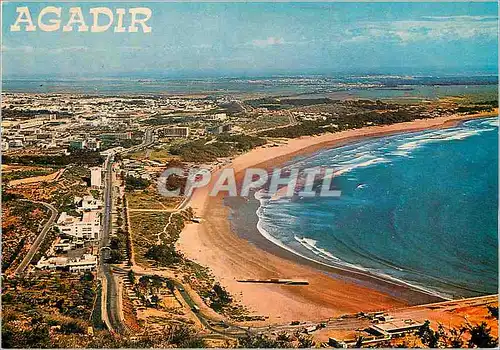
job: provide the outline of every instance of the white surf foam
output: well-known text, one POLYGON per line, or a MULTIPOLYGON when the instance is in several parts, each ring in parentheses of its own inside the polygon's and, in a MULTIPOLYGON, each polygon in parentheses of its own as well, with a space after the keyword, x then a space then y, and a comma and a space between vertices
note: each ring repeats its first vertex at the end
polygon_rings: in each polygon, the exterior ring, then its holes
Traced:
POLYGON ((379 158, 374 158, 369 160, 357 163, 356 163, 342 167, 338 170, 333 173, 333 176, 339 176, 346 173, 350 172, 355 169, 365 167, 367 167, 375 164, 386 163, 390 161, 385 158, 381 157, 377 157, 379 158))
MULTIPOLYGON (((256 212, 258 219, 257 228, 261 235, 269 241, 279 247, 289 252, 302 258, 324 266, 345 271, 349 271, 396 285, 405 286, 411 289, 430 295, 439 297, 445 299, 452 299, 449 295, 429 289, 429 288, 421 286, 415 283, 410 283, 382 272, 349 263, 337 258, 328 252, 335 259, 326 259, 323 257, 327 262, 315 259, 299 252, 272 235, 264 228, 264 220, 263 207, 267 200, 261 197, 260 205, 256 212)), ((307 241, 303 241, 311 248, 304 247, 310 251, 313 246, 317 252, 327 256, 322 248, 315 247, 316 243, 317 242, 309 238, 307 241)))
MULTIPOLYGON (((313 157, 309 157, 293 164, 303 164, 310 166, 316 161, 326 167, 331 166, 333 161, 340 167, 333 175, 338 176, 349 172, 357 168, 370 166, 381 163, 388 163, 392 161, 390 156, 398 156, 411 157, 411 152, 429 143, 444 142, 456 140, 463 140, 486 131, 493 131, 498 124, 498 118, 490 118, 481 121, 479 124, 477 120, 464 123, 468 128, 456 128, 399 135, 368 141, 358 145, 348 145, 333 149, 336 153, 328 154, 330 164, 325 164, 324 158, 325 154, 317 154, 313 157), (386 146, 392 144, 391 148, 386 146), (383 143, 383 150, 380 149, 383 143)), ((452 299, 446 293, 429 288, 413 282, 408 282, 390 275, 385 272, 349 263, 340 259, 326 250, 318 246, 318 242, 313 239, 294 235, 294 239, 302 247, 317 257, 316 259, 288 245, 268 232, 264 227, 265 223, 264 208, 268 202, 265 195, 257 192, 254 197, 262 203, 256 212, 259 218, 257 227, 261 235, 274 244, 298 256, 321 265, 347 271, 354 271, 359 274, 382 280, 386 282, 404 286, 431 295, 437 296, 446 299, 452 299)), ((401 267, 392 266, 395 270, 404 271, 401 267)), ((356 188, 364 188, 363 183, 356 188)))

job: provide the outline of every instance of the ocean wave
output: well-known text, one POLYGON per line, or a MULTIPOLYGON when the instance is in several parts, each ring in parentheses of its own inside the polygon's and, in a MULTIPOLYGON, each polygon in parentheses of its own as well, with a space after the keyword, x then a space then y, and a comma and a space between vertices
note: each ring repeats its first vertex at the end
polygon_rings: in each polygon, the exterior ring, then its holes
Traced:
POLYGON ((340 261, 340 259, 329 252, 317 246, 317 241, 313 239, 304 237, 303 238, 297 237, 299 236, 294 235, 294 239, 301 244, 307 249, 316 254, 322 257, 324 257, 338 261, 340 261))
POLYGON ((371 166, 377 164, 390 162, 389 160, 385 158, 379 157, 380 158, 375 158, 365 161, 357 163, 351 164, 348 166, 342 167, 338 170, 333 173, 333 176, 339 176, 352 171, 358 168, 366 167, 371 166))
MULTIPOLYGON (((330 149, 321 151, 308 156, 301 157, 287 164, 303 168, 316 166, 325 167, 344 167, 350 164, 362 164, 368 160, 378 158, 386 158, 386 162, 391 162, 391 156, 411 158, 411 153, 415 150, 427 144, 439 142, 443 142, 463 140, 469 137, 475 136, 487 131, 493 131, 498 127, 499 121, 497 117, 492 118, 478 119, 466 121, 459 127, 437 130, 413 132, 370 139, 348 144, 330 149), (325 156, 328 156, 328 161, 325 161, 325 156)), ((341 174, 349 171, 343 170, 341 174)))
POLYGON ((400 157, 412 158, 409 151, 397 150, 399 151, 393 151, 388 154, 390 155, 400 157))
MULTIPOLYGON (((355 169, 372 166, 385 163, 396 164, 396 159, 401 157, 412 158, 412 152, 428 144, 442 142, 459 141, 488 132, 494 131, 498 124, 498 118, 467 121, 459 127, 447 129, 408 133, 366 140, 323 151, 308 157, 302 158, 297 162, 290 162, 289 165, 309 167, 319 166, 336 168, 332 176, 342 176, 350 181, 357 181, 357 188, 361 189, 366 186, 357 179, 355 169), (348 173, 354 174, 349 177, 348 173)), ((389 270, 362 266, 340 259, 332 253, 320 247, 320 243, 312 238, 301 236, 285 228, 294 220, 298 220, 300 215, 294 215, 281 203, 279 210, 274 210, 276 202, 271 202, 264 192, 254 192, 254 196, 261 203, 256 212, 258 217, 257 228, 261 235, 274 244, 296 255, 324 266, 353 272, 399 285, 403 285, 430 295, 434 295, 447 299, 449 290, 432 286, 423 286, 411 280, 411 276, 418 275, 425 279, 432 279, 436 277, 426 275, 420 271, 406 270, 398 266, 391 266, 389 270), (404 279, 397 278, 404 275, 404 279)), ((451 286, 453 281, 445 281, 440 278, 438 282, 451 286)), ((348 202, 351 198, 343 198, 348 202)))
POLYGON ((302 240, 301 246, 313 252, 319 259, 311 257, 298 251, 274 236, 264 227, 265 223, 264 206, 267 200, 260 197, 260 205, 256 212, 258 217, 257 228, 260 234, 270 242, 283 249, 295 255, 323 266, 350 272, 355 272, 356 274, 380 280, 389 283, 402 286, 430 295, 450 300, 453 298, 450 295, 427 288, 416 283, 411 283, 395 277, 381 271, 367 268, 360 265, 351 264, 336 257, 323 249, 316 246, 317 241, 307 238, 302 240), (330 255, 334 258, 324 258, 330 255))
POLYGON ((471 127, 483 127, 483 126, 487 127, 489 126, 494 127, 498 127, 499 125, 499 118, 497 117, 493 117, 491 118, 470 120, 463 123, 464 126, 471 127))
POLYGON ((468 129, 464 130, 460 129, 448 129, 441 131, 429 133, 424 133, 424 134, 409 138, 409 141, 397 146, 396 150, 391 153, 394 155, 403 155, 407 156, 413 151, 425 145, 438 142, 442 142, 459 140, 463 140, 470 137, 479 135, 486 131, 492 131, 495 129, 487 128, 482 128, 480 129, 468 129))

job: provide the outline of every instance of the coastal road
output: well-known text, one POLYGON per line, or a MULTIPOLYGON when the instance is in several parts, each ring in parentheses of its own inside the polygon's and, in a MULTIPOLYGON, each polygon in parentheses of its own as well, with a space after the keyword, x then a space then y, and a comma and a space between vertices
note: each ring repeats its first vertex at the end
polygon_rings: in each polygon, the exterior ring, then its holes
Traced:
MULTIPOLYGON (((112 207, 113 169, 114 155, 110 155, 106 160, 105 165, 104 196, 104 208, 102 226, 102 233, 99 244, 99 274, 104 279, 102 287, 104 289, 102 294, 104 310, 103 323, 104 321, 109 329, 115 332, 122 333, 126 331, 125 325, 121 322, 120 315, 121 306, 118 294, 118 287, 112 271, 111 265, 105 259, 104 253, 109 245, 109 236, 111 232, 112 221, 111 220, 112 207)), ((120 153, 123 154, 140 150, 148 147, 154 143, 153 133, 156 128, 150 127, 144 132, 143 142, 139 145, 130 148, 120 153)))
POLYGON ((38 250, 41 244, 45 238, 47 233, 56 219, 58 213, 57 209, 50 204, 43 202, 33 201, 29 201, 31 202, 40 204, 46 207, 51 212, 51 216, 45 225, 42 230, 33 243, 30 249, 15 271, 15 274, 19 274, 23 272, 26 268, 32 259, 34 255, 38 250))
MULTIPOLYGON (((240 326, 214 319, 200 311, 193 313, 207 329, 216 334, 237 338, 246 336, 251 332, 249 328, 240 326)), ((198 306, 185 289, 180 280, 170 275, 171 274, 165 275, 162 271, 134 266, 130 268, 136 276, 152 275, 156 275, 168 278, 173 282, 177 290, 187 305, 193 310, 195 306, 198 306)), ((115 266, 114 271, 125 276, 126 276, 129 270, 127 269, 115 266)))
POLYGON ((113 277, 110 264, 106 262, 103 248, 108 247, 109 243, 109 237, 111 230, 112 193, 112 174, 113 156, 108 156, 105 166, 106 170, 104 189, 104 207, 102 227, 102 233, 99 245, 100 250, 99 259, 99 274, 104 277, 103 289, 105 288, 103 295, 104 310, 106 314, 103 320, 106 324, 105 319, 109 322, 107 325, 110 330, 120 333, 124 332, 125 328, 120 321, 120 314, 119 316, 120 305, 118 305, 118 289, 113 277))

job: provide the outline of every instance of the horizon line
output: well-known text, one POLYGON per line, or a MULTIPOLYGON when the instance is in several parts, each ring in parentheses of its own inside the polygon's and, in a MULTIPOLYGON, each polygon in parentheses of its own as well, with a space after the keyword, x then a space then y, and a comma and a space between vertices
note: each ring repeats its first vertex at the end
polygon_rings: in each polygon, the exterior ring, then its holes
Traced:
POLYGON ((81 1, 75 0, 54 0, 50 1, 46 0, 29 0, 21 1, 23 0, 16 1, 5 0, 0 2, 1 4, 16 3, 66 3, 70 4, 87 3, 243 3, 241 4, 250 3, 497 3, 497 0, 414 0, 145 0, 137 1, 109 0, 105 1, 97 0, 85 0, 81 1))

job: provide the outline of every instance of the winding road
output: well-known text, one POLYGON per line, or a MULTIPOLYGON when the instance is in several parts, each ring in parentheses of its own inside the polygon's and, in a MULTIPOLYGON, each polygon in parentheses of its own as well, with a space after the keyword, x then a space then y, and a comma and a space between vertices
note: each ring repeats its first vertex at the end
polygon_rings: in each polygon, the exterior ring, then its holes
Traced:
POLYGON ((44 202, 24 200, 22 201, 28 201, 33 203, 37 203, 42 205, 51 211, 51 216, 31 246, 30 249, 15 271, 15 274, 19 274, 23 273, 26 268, 31 261, 34 255, 38 250, 41 244, 45 238, 52 225, 56 219, 58 213, 57 209, 50 204, 44 202))

